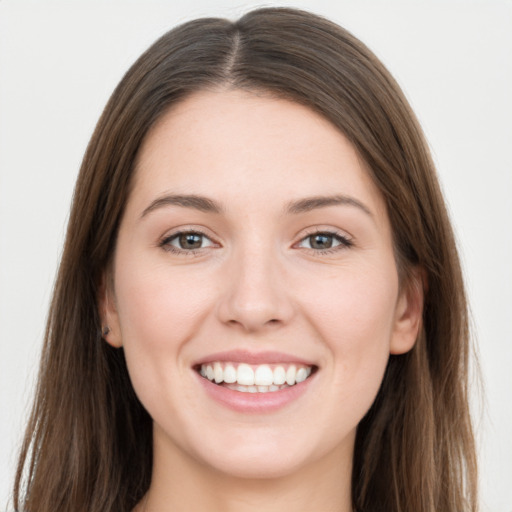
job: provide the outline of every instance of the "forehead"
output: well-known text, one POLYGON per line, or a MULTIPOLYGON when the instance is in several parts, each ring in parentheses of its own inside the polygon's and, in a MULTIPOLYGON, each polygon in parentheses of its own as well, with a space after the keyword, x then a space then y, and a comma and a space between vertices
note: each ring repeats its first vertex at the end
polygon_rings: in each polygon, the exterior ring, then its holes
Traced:
POLYGON ((353 146, 339 130, 327 120, 309 108, 290 101, 259 93, 236 90, 197 92, 167 111, 147 135, 139 153, 136 170, 133 201, 149 201, 156 193, 195 193, 210 196, 229 205, 239 203, 247 208, 251 202, 263 202, 266 206, 307 196, 341 193, 354 196, 366 203, 370 203, 379 213, 384 213, 385 209, 381 195, 371 179, 364 163, 353 146))

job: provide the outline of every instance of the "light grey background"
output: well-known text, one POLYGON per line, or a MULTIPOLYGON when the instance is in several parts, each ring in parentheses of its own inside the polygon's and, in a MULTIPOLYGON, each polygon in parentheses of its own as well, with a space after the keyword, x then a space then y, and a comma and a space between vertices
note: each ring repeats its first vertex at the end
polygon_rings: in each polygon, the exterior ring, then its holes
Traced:
MULTIPOLYGON (((0 0, 0 511, 8 499, 16 455, 35 380, 48 303, 64 233, 73 186, 84 149, 108 96, 133 60, 161 34, 182 21, 209 14, 235 18, 252 7, 276 3, 191 0, 187 2, 111 0, 100 1, 0 0)), ((459 240, 468 285, 486 395, 483 406, 473 389, 481 467, 483 511, 512 512, 512 497, 512 273, 512 2, 503 0, 461 1, 297 0, 278 4, 302 7, 330 17, 357 35, 377 53, 401 84, 418 115, 432 147, 459 240)))

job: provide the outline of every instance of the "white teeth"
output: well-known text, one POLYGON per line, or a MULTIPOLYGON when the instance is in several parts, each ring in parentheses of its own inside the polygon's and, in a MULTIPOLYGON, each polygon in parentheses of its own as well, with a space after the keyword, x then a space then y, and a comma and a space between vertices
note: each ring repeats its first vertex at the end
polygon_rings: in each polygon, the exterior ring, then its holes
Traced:
POLYGON ((257 367, 255 374, 254 379, 256 385, 267 386, 273 384, 274 377, 271 368, 267 365, 261 365, 257 367))
POLYGON ((220 383, 224 380, 222 365, 218 362, 216 362, 213 369, 214 373, 214 379, 216 383, 220 383))
POLYGON ((305 368, 301 368, 298 370, 297 371, 295 379, 297 383, 303 382, 308 376, 307 371, 305 368))
POLYGON ((249 365, 245 364, 240 364, 237 369, 237 380, 238 384, 249 386, 253 386, 255 382, 254 381, 254 371, 249 365))
POLYGON ((273 380, 273 384, 277 385, 281 385, 285 383, 286 381, 286 373, 285 369, 281 366, 279 366, 274 369, 273 376, 274 374, 273 380))
POLYGON ((296 381, 296 367, 292 364, 288 369, 286 373, 286 383, 290 386, 294 385, 296 381))
POLYGON ((235 383, 237 380, 237 370, 232 365, 228 364, 227 364, 224 370, 224 382, 229 383, 235 383))
POLYGON ((291 365, 287 367, 282 365, 276 366, 273 370, 270 364, 264 364, 256 366, 243 363, 236 366, 232 363, 224 363, 217 361, 209 364, 203 364, 199 370, 200 374, 209 380, 218 384, 224 383, 227 387, 243 392, 261 393, 272 392, 291 386, 304 381, 309 377, 312 371, 312 366, 303 366, 291 365))

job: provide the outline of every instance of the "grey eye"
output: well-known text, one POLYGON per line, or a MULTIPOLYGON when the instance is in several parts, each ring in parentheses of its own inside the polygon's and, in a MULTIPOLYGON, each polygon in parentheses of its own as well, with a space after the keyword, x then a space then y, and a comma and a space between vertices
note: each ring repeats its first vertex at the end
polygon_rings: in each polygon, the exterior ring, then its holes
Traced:
POLYGON ((327 249, 332 247, 335 242, 333 235, 331 235, 320 233, 322 234, 316 234, 309 237, 309 243, 311 248, 316 249, 327 249))
POLYGON ((201 247, 203 240, 202 235, 191 233, 186 234, 182 234, 178 236, 178 241, 180 248, 185 249, 196 249, 201 247))

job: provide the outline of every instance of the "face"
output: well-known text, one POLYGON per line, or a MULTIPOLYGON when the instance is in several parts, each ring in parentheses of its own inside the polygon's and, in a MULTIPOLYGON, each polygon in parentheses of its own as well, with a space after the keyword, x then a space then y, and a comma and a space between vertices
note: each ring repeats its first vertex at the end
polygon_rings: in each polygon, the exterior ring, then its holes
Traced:
POLYGON ((406 352, 415 343, 420 303, 399 285, 392 244, 392 235, 384 201, 352 145, 332 124, 304 106, 259 94, 236 91, 198 92, 170 110, 149 133, 140 151, 133 189, 121 223, 114 260, 112 285, 105 293, 101 305, 104 321, 112 328, 107 342, 124 348, 130 375, 138 397, 154 420, 155 460, 178 459, 237 476, 279 476, 322 465, 338 464, 351 458, 356 427, 376 397, 390 353, 406 352))

